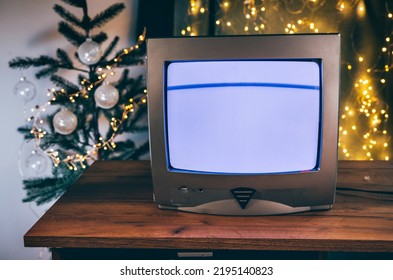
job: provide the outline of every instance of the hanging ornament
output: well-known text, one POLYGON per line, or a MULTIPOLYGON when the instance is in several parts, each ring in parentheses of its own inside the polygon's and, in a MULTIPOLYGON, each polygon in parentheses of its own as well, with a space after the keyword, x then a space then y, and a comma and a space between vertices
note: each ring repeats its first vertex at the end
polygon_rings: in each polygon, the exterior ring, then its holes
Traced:
POLYGON ((35 175, 39 175, 43 173, 46 170, 47 166, 47 160, 44 155, 41 154, 43 153, 38 152, 35 150, 33 150, 30 155, 26 158, 24 163, 25 165, 25 169, 27 173, 34 176, 35 175))
POLYGON ((77 51, 79 59, 85 64, 88 65, 93 65, 97 63, 101 59, 102 53, 100 46, 100 45, 93 41, 92 40, 91 38, 87 38, 85 42, 80 45, 77 51))
POLYGON ((77 116, 73 113, 70 111, 66 110, 62 110, 55 114, 55 115, 53 119, 53 125, 56 132, 63 135, 67 135, 72 133, 76 129, 78 122, 77 116))
POLYGON ((113 86, 106 82, 104 84, 97 88, 94 94, 95 101, 97 106, 102 108, 105 109, 109 109, 115 106, 117 103, 119 99, 119 93, 117 89, 113 86))
POLYGON ((36 89, 34 85, 34 84, 29 81, 24 77, 21 77, 19 82, 15 85, 14 89, 14 93, 16 97, 20 100, 24 101, 26 103, 30 101, 35 97, 36 93, 36 89))

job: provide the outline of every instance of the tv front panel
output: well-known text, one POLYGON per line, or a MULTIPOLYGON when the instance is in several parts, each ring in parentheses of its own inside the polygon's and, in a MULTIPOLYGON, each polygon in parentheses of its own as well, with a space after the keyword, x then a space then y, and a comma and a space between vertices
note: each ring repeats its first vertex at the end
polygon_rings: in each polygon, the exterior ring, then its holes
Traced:
POLYGON ((150 146, 154 199, 160 208, 224 215, 253 215, 280 214, 311 210, 330 209, 334 201, 337 165, 337 148, 340 40, 338 34, 318 34, 314 35, 281 35, 148 39, 148 101, 150 146))

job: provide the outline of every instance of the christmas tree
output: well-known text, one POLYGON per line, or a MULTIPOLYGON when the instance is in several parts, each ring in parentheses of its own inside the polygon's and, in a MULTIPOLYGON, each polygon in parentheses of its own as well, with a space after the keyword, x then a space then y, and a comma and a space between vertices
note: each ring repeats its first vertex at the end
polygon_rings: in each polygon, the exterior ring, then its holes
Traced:
MULTIPOLYGON (((118 134, 130 134, 147 130, 146 117, 146 93, 144 76, 131 77, 129 66, 143 65, 145 58, 145 34, 139 35, 136 45, 114 52, 120 37, 115 37, 108 43, 106 49, 101 49, 101 44, 108 40, 108 35, 97 30, 120 13, 125 7, 123 3, 114 4, 91 18, 88 13, 88 4, 86 0, 61 0, 66 6, 55 4, 53 9, 62 19, 58 25, 58 30, 75 48, 76 52, 70 56, 67 52, 59 48, 56 52, 56 57, 45 55, 33 58, 29 57, 16 57, 9 62, 9 66, 16 69, 39 68, 35 75, 37 79, 49 78, 55 87, 47 92, 48 101, 31 109, 31 114, 26 124, 18 129, 24 136, 25 141, 33 141, 36 147, 25 163, 39 174, 47 157, 52 161, 51 176, 24 178, 24 187, 27 192, 25 202, 35 201, 38 205, 59 197, 94 160, 126 160, 137 159, 148 152, 148 141, 138 145, 129 137, 117 138, 118 134), (75 73, 75 82, 60 76, 65 71, 75 73), (118 69, 120 78, 115 82, 109 83, 108 78, 114 76, 118 69), (66 8, 73 7, 80 11, 80 15, 76 15, 66 8)), ((15 94, 24 101, 30 100, 34 91, 33 84, 22 78, 15 88, 15 94)))

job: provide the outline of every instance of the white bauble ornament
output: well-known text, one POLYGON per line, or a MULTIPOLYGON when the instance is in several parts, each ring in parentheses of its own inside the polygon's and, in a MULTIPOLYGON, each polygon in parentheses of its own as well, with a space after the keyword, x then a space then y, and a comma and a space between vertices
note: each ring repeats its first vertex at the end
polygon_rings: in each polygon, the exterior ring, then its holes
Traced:
POLYGON ((24 165, 25 163, 25 168, 29 174, 36 175, 42 174, 46 169, 47 167, 47 161, 44 155, 36 151, 32 151, 32 152, 25 160, 24 165))
POLYGON ((105 109, 109 109, 115 106, 117 103, 119 99, 119 93, 117 89, 113 86, 107 83, 104 83, 104 84, 97 88, 94 94, 94 98, 97 106, 102 108, 105 109))
POLYGON ((73 133, 76 128, 78 123, 77 116, 73 113, 70 111, 66 110, 62 110, 55 114, 55 115, 53 119, 53 125, 56 132, 63 135, 67 135, 73 133))
POLYGON ((100 47, 100 45, 93 41, 92 40, 91 38, 87 38, 85 42, 80 45, 77 51, 79 59, 85 64, 88 65, 93 65, 100 61, 102 55, 102 51, 100 47))
POLYGON ((36 89, 34 85, 34 84, 27 80, 26 79, 25 77, 21 77, 20 81, 15 85, 14 89, 14 93, 16 97, 20 100, 24 101, 25 103, 30 101, 35 97, 36 93, 36 89))

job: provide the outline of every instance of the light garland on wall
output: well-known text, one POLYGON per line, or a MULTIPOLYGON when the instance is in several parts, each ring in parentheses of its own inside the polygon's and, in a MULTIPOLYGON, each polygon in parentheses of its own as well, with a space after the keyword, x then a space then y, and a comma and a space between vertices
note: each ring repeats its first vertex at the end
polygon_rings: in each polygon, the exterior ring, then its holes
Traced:
MULTIPOLYGON (((47 95, 49 99, 45 104, 37 105, 30 110, 33 115, 26 120, 32 123, 32 127, 30 131, 36 142, 37 149, 41 150, 40 145, 41 140, 48 134, 43 127, 45 121, 41 118, 41 114, 47 111, 48 107, 54 104, 58 98, 62 97, 66 98, 69 102, 74 103, 79 99, 89 99, 89 92, 100 86, 109 75, 114 77, 115 73, 113 69, 117 67, 126 56, 130 55, 133 51, 138 50, 145 41, 146 30, 138 38, 137 43, 133 46, 126 48, 115 57, 104 67, 97 68, 98 81, 94 82, 84 79, 81 82, 82 89, 72 93, 68 93, 65 89, 52 89, 48 91, 47 95)), ((59 152, 53 149, 42 151, 47 154, 52 161, 55 167, 62 163, 66 164, 70 170, 78 170, 78 167, 85 168, 88 160, 96 160, 99 150, 114 150, 116 146, 115 140, 116 136, 120 134, 119 130, 123 124, 135 110, 135 108, 141 105, 146 105, 147 101, 147 91, 145 89, 141 97, 137 99, 129 99, 127 104, 123 104, 123 110, 121 116, 117 118, 113 117, 110 123, 110 127, 112 131, 108 139, 99 138, 97 143, 92 144, 92 149, 88 150, 85 154, 68 154, 65 158, 61 158, 59 152)))
MULTIPOLYGON (((390 133, 388 132, 389 108, 382 98, 381 93, 390 81, 393 55, 392 30, 388 30, 384 38, 384 45, 380 51, 380 58, 386 62, 381 70, 375 66, 367 68, 369 60, 365 55, 354 54, 354 63, 344 62, 343 67, 354 80, 351 92, 346 100, 341 101, 342 107, 340 111, 339 142, 339 158, 357 160, 390 160, 390 133), (355 69, 357 73, 353 73, 355 69)), ((211 0, 217 2, 220 9, 215 16, 216 35, 284 33, 290 34, 299 33, 309 33, 330 32, 338 27, 320 26, 316 15, 318 10, 327 4, 327 0, 302 0, 290 1, 276 0, 272 1, 260 0, 211 0)), ((354 12, 359 19, 364 17, 367 12, 365 4, 362 0, 338 0, 333 7, 340 14, 336 15, 341 19, 354 12)), ((187 29, 198 35, 198 30, 191 29, 192 19, 197 17, 198 10, 196 8, 190 20, 190 24, 181 35, 188 36, 192 35, 187 29)), ((386 21, 393 21, 393 14, 386 3, 386 21)), ((200 1, 194 0, 189 2, 189 7, 196 7, 200 1)))

